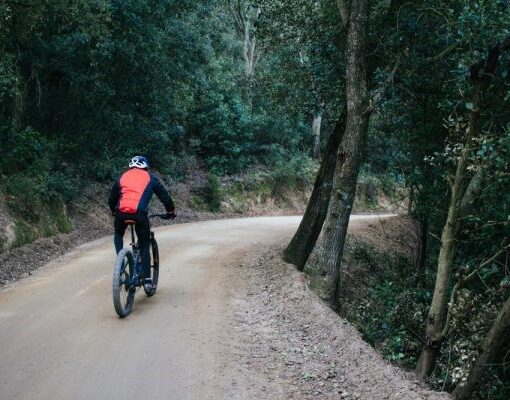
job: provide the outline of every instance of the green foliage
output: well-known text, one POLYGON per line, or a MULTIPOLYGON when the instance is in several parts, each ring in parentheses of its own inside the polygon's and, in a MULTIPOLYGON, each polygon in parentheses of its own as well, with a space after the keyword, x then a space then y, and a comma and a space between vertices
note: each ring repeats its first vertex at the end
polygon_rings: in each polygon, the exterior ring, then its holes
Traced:
POLYGON ((37 190, 33 190, 38 184, 36 179, 22 175, 12 175, 5 186, 6 198, 6 202, 8 207, 15 215, 23 217, 27 220, 31 221, 35 221, 40 212, 41 199, 37 190))
MULTIPOLYGON (((440 237, 449 201, 449 181, 454 173, 459 154, 463 146, 471 112, 473 108, 473 82, 470 76, 471 66, 485 60, 488 50, 509 36, 510 10, 508 1, 457 1, 407 2, 394 9, 384 7, 384 1, 373 8, 372 41, 377 44, 370 60, 376 91, 380 91, 379 112, 373 117, 367 162, 370 170, 382 172, 388 169, 409 188, 412 213, 435 237, 440 237)), ((479 136, 471 143, 473 150, 469 157, 469 180, 479 169, 483 169, 481 189, 467 216, 461 220, 462 227, 458 240, 454 273, 450 287, 454 285, 458 278, 492 256, 507 243, 509 214, 507 190, 508 161, 509 113, 508 53, 503 55, 482 104, 479 136)), ((501 284, 508 274, 505 269, 507 253, 503 253, 481 271, 480 277, 469 283, 470 301, 459 299, 446 345, 441 349, 440 360, 431 379, 439 388, 452 389, 467 372, 489 328, 494 312, 502 305, 501 284)), ((479 386, 478 398, 491 398, 490 390, 504 392, 502 382, 509 380, 502 360, 498 360, 503 366, 494 368, 479 386)), ((432 239, 428 242, 426 266, 427 284, 425 293, 431 293, 433 288, 440 242, 432 239)))
POLYGON ((78 192, 78 183, 76 178, 68 176, 61 172, 49 172, 39 175, 22 173, 11 175, 4 185, 4 190, 6 194, 6 201, 7 205, 14 215, 27 221, 37 222, 45 215, 47 206, 61 205, 74 199, 78 192))
POLYGON ((288 159, 281 157, 277 157, 270 169, 268 177, 268 182, 270 186, 271 192, 275 197, 282 197, 287 190, 291 189, 300 191, 304 191, 312 185, 314 177, 317 172, 317 165, 312 159, 305 155, 301 154, 302 155, 296 155, 288 159))
POLYGON ((39 189, 40 196, 42 200, 48 203, 63 201, 65 203, 69 203, 77 196, 79 189, 79 185, 78 181, 75 177, 69 176, 59 171, 55 171, 44 176, 44 178, 39 189))
POLYGON ((270 155, 267 149, 276 144, 287 156, 300 148, 309 136, 307 116, 297 109, 290 113, 285 108, 286 93, 274 95, 273 88, 279 78, 273 75, 273 64, 278 59, 268 52, 253 78, 247 79, 244 75, 240 41, 235 31, 233 18, 222 1, 194 4, 178 1, 149 2, 145 0, 115 1, 106 0, 97 2, 38 2, 27 8, 16 3, 0 8, 3 23, 0 32, 0 47, 5 55, 0 64, 0 113, 2 117, 0 128, 0 144, 8 156, 0 161, 1 172, 15 172, 36 179, 37 175, 66 166, 87 166, 60 176, 50 175, 43 190, 48 197, 58 195, 68 202, 70 195, 67 190, 69 176, 108 181, 114 178, 130 156, 140 153, 148 156, 153 166, 165 173, 169 171, 178 179, 184 179, 186 166, 178 160, 199 157, 215 175, 241 172, 256 162, 267 162, 270 155))
POLYGON ((206 203, 211 211, 216 212, 220 211, 221 203, 223 196, 223 192, 220 180, 217 175, 209 174, 207 177, 207 181, 203 191, 203 197, 206 203))

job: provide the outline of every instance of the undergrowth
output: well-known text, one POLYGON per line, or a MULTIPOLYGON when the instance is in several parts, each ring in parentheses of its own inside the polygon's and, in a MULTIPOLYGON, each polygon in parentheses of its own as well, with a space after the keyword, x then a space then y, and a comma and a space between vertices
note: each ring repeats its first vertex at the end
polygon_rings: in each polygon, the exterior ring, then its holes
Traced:
MULTIPOLYGON (((423 333, 425 329, 425 321, 431 299, 434 276, 429 272, 426 284, 417 278, 416 271, 411 260, 396 253, 385 253, 358 239, 349 238, 346 245, 346 256, 341 284, 338 309, 341 316, 350 321, 362 334, 365 340, 377 349, 385 358, 407 369, 414 369, 423 344, 423 333)), ((509 289, 489 290, 480 292, 469 286, 460 291, 454 304, 449 335, 442 347, 437 364, 429 383, 436 389, 450 391, 469 370, 472 362, 476 357, 503 301, 507 298, 509 289)), ((506 400, 510 394, 510 374, 507 362, 508 355, 502 355, 502 362, 491 366, 485 378, 481 383, 472 399, 506 400)))
POLYGON ((366 211, 374 211, 380 208, 382 199, 386 199, 389 204, 397 204, 401 202, 405 194, 401 184, 392 176, 387 174, 376 174, 365 169, 363 169, 359 175, 355 201, 353 206, 355 210, 366 211))
POLYGON ((319 165, 309 158, 299 155, 288 159, 278 158, 269 166, 260 165, 242 174, 222 177, 209 172, 204 179, 193 186, 190 202, 191 207, 201 211, 247 213, 252 206, 261 207, 265 205, 269 207, 285 207, 289 205, 289 197, 295 194, 302 194, 302 204, 306 203, 306 194, 310 189, 319 165))
POLYGON ((341 315, 353 323, 363 335, 366 341, 375 347, 387 358, 406 368, 411 368, 415 365, 417 354, 421 345, 420 334, 423 330, 423 317, 426 311, 427 304, 425 300, 429 295, 426 291, 416 287, 416 279, 408 260, 402 256, 391 254, 380 253, 368 244, 348 239, 346 246, 346 252, 348 256, 346 270, 342 279, 342 286, 339 302, 341 315))

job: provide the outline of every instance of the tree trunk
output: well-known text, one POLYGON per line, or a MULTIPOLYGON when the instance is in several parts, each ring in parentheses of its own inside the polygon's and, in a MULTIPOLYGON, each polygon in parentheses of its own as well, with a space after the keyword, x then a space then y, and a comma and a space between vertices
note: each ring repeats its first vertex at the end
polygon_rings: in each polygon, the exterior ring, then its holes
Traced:
POLYGON ((322 124, 322 112, 321 112, 314 116, 312 127, 312 136, 313 142, 312 155, 314 159, 318 160, 321 158, 320 149, 321 128, 322 124))
MULTIPOLYGON (((462 205, 467 187, 477 187, 466 182, 468 177, 468 158, 472 150, 473 140, 479 133, 479 122, 484 92, 495 72, 498 59, 502 52, 510 47, 510 37, 505 42, 494 47, 490 50, 486 61, 473 66, 471 70, 471 77, 474 83, 474 91, 469 119, 469 128, 462 151, 459 157, 455 175, 451 184, 451 196, 447 219, 442 231, 440 252, 438 256, 436 282, 433 296, 426 323, 426 342, 417 363, 415 372, 418 378, 422 379, 430 375, 433 369, 442 343, 447 333, 448 327, 445 323, 448 299, 448 292, 453 265, 458 231, 460 226, 460 220, 465 209, 462 205)), ((469 180, 477 179, 477 175, 469 180)))
POLYGON ((311 252, 320 233, 328 208, 332 188, 338 148, 345 130, 345 115, 342 115, 337 122, 335 127, 328 140, 320 169, 316 178, 312 194, 300 225, 296 233, 288 246, 284 252, 284 259, 288 262, 296 265, 298 269, 302 271, 310 253, 311 252))
POLYGON ((247 19, 246 23, 243 36, 243 57, 245 61, 245 74, 248 76, 252 76, 254 72, 255 63, 256 55, 256 37, 253 36, 250 31, 251 29, 251 21, 247 19))
POLYGON ((368 0, 353 0, 351 6, 351 12, 348 23, 346 58, 346 88, 347 114, 346 129, 338 152, 332 191, 327 216, 316 244, 305 266, 305 270, 311 277, 311 285, 322 298, 334 304, 336 300, 339 280, 339 274, 348 224, 356 189, 357 179, 363 155, 366 145, 369 117, 366 83, 366 37, 368 17, 368 0))
POLYGON ((510 333, 510 297, 504 304, 492 326, 490 331, 485 341, 484 345, 470 371, 467 377, 466 382, 457 386, 452 393, 456 400, 468 400, 482 377, 487 365, 495 361, 501 349, 508 345, 510 333))

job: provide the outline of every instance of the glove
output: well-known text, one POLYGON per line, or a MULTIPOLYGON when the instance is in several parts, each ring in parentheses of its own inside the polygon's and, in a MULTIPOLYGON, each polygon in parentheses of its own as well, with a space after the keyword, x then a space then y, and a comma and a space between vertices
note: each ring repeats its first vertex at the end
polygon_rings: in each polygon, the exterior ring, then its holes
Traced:
POLYGON ((172 220, 176 218, 176 214, 175 211, 171 211, 173 212, 168 212, 166 216, 166 219, 168 219, 172 220))

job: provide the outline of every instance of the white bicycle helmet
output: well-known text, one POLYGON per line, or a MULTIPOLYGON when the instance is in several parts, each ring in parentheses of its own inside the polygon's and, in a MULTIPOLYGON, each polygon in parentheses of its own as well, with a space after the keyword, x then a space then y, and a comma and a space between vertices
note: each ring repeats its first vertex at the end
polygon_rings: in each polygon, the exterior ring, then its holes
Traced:
POLYGON ((136 168, 143 169, 147 169, 149 168, 149 164, 147 158, 142 156, 136 156, 132 158, 129 164, 129 168, 136 168))

